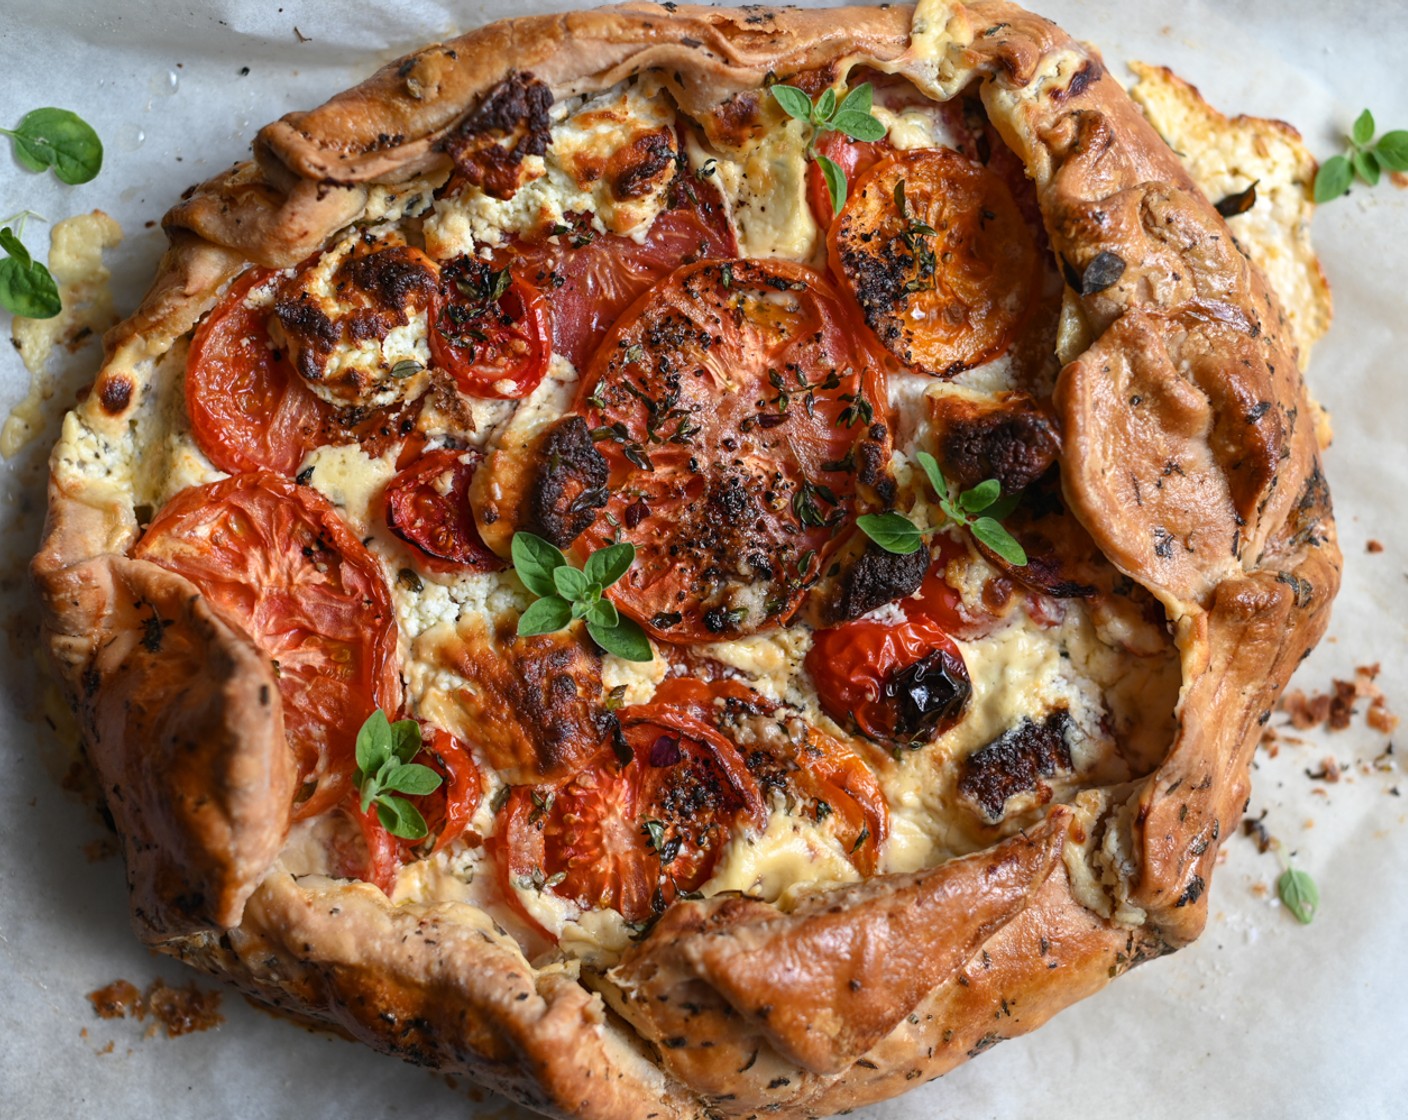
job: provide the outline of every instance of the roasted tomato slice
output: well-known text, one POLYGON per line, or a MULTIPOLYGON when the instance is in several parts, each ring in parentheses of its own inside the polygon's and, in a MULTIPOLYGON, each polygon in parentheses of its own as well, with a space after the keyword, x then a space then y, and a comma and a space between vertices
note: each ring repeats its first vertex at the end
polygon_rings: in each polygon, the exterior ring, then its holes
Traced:
MULTIPOLYGON (((816 145, 818 153, 830 159, 843 170, 848 184, 856 184, 858 177, 895 151, 887 140, 867 142, 854 140, 839 131, 826 132, 816 145)), ((823 231, 829 229, 836 215, 825 179, 817 162, 811 161, 807 168, 808 198, 814 216, 823 231)))
POLYGON ((468 494, 471 481, 482 457, 477 451, 445 449, 428 452, 388 482, 384 495, 388 527, 417 551, 426 567, 436 571, 497 571, 504 565, 482 542, 469 505, 468 494))
POLYGON ((828 235, 832 269, 844 280, 876 336, 903 364, 933 376, 950 376, 1000 356, 1010 344, 1032 301, 1040 264, 1033 237, 1006 184, 995 173, 949 149, 925 149, 898 154, 874 166, 853 185, 848 202, 828 235))
POLYGON ((795 804, 835 836, 856 868, 864 875, 874 874, 889 831, 888 805, 874 773, 852 749, 798 718, 779 711, 781 707, 734 678, 705 681, 688 677, 671 677, 661 684, 651 701, 653 706, 679 710, 710 726, 737 745, 754 778, 764 790, 784 790, 795 804))
POLYGON ((878 483, 890 459, 883 373, 848 325, 840 300, 821 276, 801 266, 779 261, 733 261, 688 265, 644 295, 608 335, 579 391, 577 405, 608 464, 610 500, 580 541, 591 550, 620 535, 636 547, 636 563, 610 593, 618 607, 665 641, 695 641, 750 633, 787 621, 805 595, 805 577, 852 518, 860 488, 878 483))
POLYGON ((550 294, 554 351, 566 357, 583 370, 607 331, 625 309, 649 287, 685 262, 734 257, 738 248, 715 187, 691 176, 671 192, 675 206, 658 214, 641 243, 627 236, 594 233, 586 219, 578 216, 571 231, 539 243, 515 246, 522 273, 550 294))
POLYGON ((216 468, 229 473, 264 470, 292 476, 307 452, 318 444, 332 410, 309 391, 282 354, 273 348, 267 331, 269 308, 249 305, 250 294, 274 281, 275 272, 252 268, 239 278, 196 330, 187 359, 185 390, 187 408, 197 444, 216 468))
MULTIPOLYGON (((434 792, 417 799, 416 803, 428 825, 428 836, 434 839, 431 854, 439 852, 464 833, 482 798, 482 775, 470 752, 458 738, 438 728, 423 727, 425 748, 414 760, 437 771, 443 780, 434 792)), ((360 796, 354 788, 348 795, 348 808, 361 827, 367 850, 367 864, 361 877, 376 885, 389 896, 393 891, 397 874, 415 848, 426 843, 392 836, 381 824, 374 804, 365 814, 360 811, 360 796)))
POLYGON ((507 899, 515 899, 514 879, 527 879, 587 909, 613 908, 634 923, 660 913, 680 891, 694 891, 708 879, 734 829, 746 820, 761 826, 766 812, 759 789, 733 744, 713 728, 674 706, 653 703, 625 708, 618 713, 620 738, 581 773, 558 787, 514 788, 502 813, 495 846, 507 899))
POLYGON ((542 381, 551 357, 549 329, 545 302, 537 287, 513 269, 497 269, 471 256, 461 256, 441 267, 441 287, 431 307, 430 349, 433 361, 452 375, 460 389, 469 396, 505 399, 525 398, 542 381))
POLYGON ((339 803, 351 785, 356 734, 375 708, 395 712, 402 696, 396 664, 397 631, 389 595, 378 563, 319 492, 268 472, 253 472, 182 491, 160 511, 132 554, 165 567, 189 579, 216 609, 244 631, 275 665, 287 736, 299 764, 307 796, 295 807, 295 818, 312 817, 339 803))
POLYGON ((873 740, 900 745, 919 744, 930 741, 962 719, 972 688, 961 653, 950 637, 924 614, 916 612, 900 623, 859 620, 817 632, 805 662, 824 710, 841 726, 856 729, 873 740))

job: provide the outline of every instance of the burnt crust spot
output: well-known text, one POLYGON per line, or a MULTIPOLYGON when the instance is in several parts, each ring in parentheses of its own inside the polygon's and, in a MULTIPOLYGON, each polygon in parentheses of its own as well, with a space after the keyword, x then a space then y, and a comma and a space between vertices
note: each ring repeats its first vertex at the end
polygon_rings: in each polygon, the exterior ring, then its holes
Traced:
POLYGON ((937 447, 947 476, 965 490, 990 478, 997 478, 1004 493, 1014 493, 1028 488, 1049 469, 1059 454, 1059 442, 1054 423, 1039 409, 1027 402, 1016 400, 997 410, 986 410, 960 401, 949 405, 936 405, 936 418, 943 428, 937 447))
POLYGON ((99 391, 100 404, 109 415, 118 415, 127 408, 132 398, 133 384, 126 376, 113 375, 103 378, 99 391))
POLYGON ((554 100, 551 89, 531 74, 514 71, 489 91, 444 143, 445 150, 455 164, 457 173, 442 190, 454 191, 456 179, 481 187, 494 198, 512 198, 519 185, 519 167, 525 155, 544 155, 551 141, 549 112, 554 100))
POLYGON ((961 794, 977 806, 989 823, 995 824, 1002 820, 1006 803, 1011 797, 1038 789, 1038 778, 1051 778, 1059 772, 1070 772, 1073 766, 1067 737, 1074 727, 1068 711, 1064 708, 1053 711, 1039 724, 1027 718, 969 756, 964 762, 958 788, 961 794))
POLYGON ((344 268, 348 279, 360 289, 364 291, 382 308, 399 312, 413 294, 428 299, 438 287, 435 276, 427 266, 402 247, 394 247, 351 259, 344 268))
POLYGON ((637 138, 613 157, 613 165, 619 162, 620 166, 613 169, 610 189, 617 200, 630 200, 642 197, 649 193, 657 176, 677 160, 670 129, 661 128, 637 138))
POLYGON ((546 431, 538 448, 536 468, 528 491, 526 527, 562 549, 568 546, 596 519, 597 511, 606 505, 608 470, 606 460, 596 449, 587 425, 580 416, 570 416, 559 421, 546 431))

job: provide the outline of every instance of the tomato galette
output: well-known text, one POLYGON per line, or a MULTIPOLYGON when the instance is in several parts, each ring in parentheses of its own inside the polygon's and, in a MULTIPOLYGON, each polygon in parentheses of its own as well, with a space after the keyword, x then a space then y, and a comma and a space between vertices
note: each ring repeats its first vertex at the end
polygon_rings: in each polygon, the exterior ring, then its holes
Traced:
POLYGON ((1145 70, 1133 102, 1091 50, 1010 3, 922 4, 816 11, 639 5, 498 23, 388 65, 360 87, 262 130, 251 161, 191 191, 165 220, 171 246, 148 298, 108 339, 107 361, 53 453, 48 534, 34 567, 52 647, 125 845, 135 924, 145 940, 294 1013, 330 1020, 379 1048, 474 1078, 551 1114, 614 1118, 817 1116, 890 1096, 1042 1021, 1129 967, 1197 936, 1214 858, 1246 799, 1251 745, 1293 666, 1323 632, 1339 559, 1301 361, 1328 319, 1327 290, 1304 237, 1313 164, 1289 127, 1217 114, 1168 72, 1145 70))

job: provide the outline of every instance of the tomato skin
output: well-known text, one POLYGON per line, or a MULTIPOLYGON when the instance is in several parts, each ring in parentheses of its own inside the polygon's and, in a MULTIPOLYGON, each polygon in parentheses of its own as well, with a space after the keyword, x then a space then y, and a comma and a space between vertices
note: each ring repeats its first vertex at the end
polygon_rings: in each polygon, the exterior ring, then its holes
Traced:
POLYGON ((879 478, 889 461, 889 425, 883 371, 850 324, 845 306, 823 277, 802 265, 771 261, 702 262, 679 269, 647 293, 615 324, 579 389, 576 410, 597 437, 596 448, 608 464, 610 497, 604 511, 581 535, 582 546, 593 550, 619 535, 637 549, 635 566, 608 592, 618 607, 663 642, 704 641, 750 633, 782 624, 795 613, 807 591, 800 569, 834 549, 864 499, 862 477, 879 478), (857 396, 865 402, 866 412, 852 415, 857 396))
POLYGON ((545 300, 536 287, 524 278, 520 269, 511 269, 507 288, 497 300, 489 299, 495 275, 490 266, 473 257, 463 256, 442 266, 440 289, 431 303, 429 345, 433 361, 452 375, 461 391, 476 398, 519 399, 530 394, 542 380, 550 361, 550 333, 545 300))
POLYGON ((470 509, 468 494, 473 476, 482 458, 478 452, 443 448, 422 455, 387 483, 383 497, 388 527, 414 550, 422 564, 436 572, 475 571, 486 572, 502 570, 503 562, 484 545, 470 509), (451 481, 444 492, 440 489, 447 476, 451 481))
POLYGON ((902 744, 931 740, 960 721, 972 690, 961 653, 950 637, 926 616, 917 613, 898 623, 858 620, 816 633, 804 663, 814 682, 823 709, 842 726, 853 727, 873 740, 902 744))
POLYGON ((250 472, 182 491, 161 509, 133 551, 134 558, 149 560, 191 580, 213 607, 240 629, 275 663, 286 731, 304 783, 314 785, 311 794, 294 808, 294 819, 311 818, 339 803, 351 786, 356 733, 376 707, 393 712, 400 708, 401 688, 396 662, 397 628, 381 567, 319 492, 270 472, 250 472))
POLYGON ((643 292, 684 263, 704 259, 727 259, 737 254, 737 242, 727 220, 718 191, 712 184, 696 178, 688 191, 677 191, 676 205, 659 213, 641 244, 630 237, 612 234, 592 234, 587 219, 579 216, 574 223, 575 231, 556 238, 513 246, 522 273, 550 293, 553 350, 571 360, 579 371, 584 370, 609 328, 643 292))
POLYGON ((276 272, 252 267, 237 279, 196 330, 187 359, 185 390, 186 403, 195 441, 216 468, 227 473, 262 470, 294 475, 307 452, 319 444, 331 418, 331 409, 310 392, 282 354, 274 349, 268 335, 268 309, 248 307, 245 301, 253 291, 274 281, 276 272))
MULTIPOLYGON (((816 146, 818 153, 830 159, 840 167, 845 174, 848 187, 873 166, 896 151, 887 139, 872 142, 856 141, 838 131, 825 133, 816 146)), ((823 231, 828 230, 836 216, 828 187, 817 161, 810 161, 807 168, 808 198, 814 217, 823 231)))

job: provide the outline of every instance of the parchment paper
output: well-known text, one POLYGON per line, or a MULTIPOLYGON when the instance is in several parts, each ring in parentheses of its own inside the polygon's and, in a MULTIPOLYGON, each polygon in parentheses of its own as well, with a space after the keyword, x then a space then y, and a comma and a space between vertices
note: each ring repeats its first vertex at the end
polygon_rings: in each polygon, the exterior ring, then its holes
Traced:
MULTIPOLYGON (((1274 901, 1278 863, 1240 835, 1227 839, 1206 934, 1193 948, 1141 968, 1031 1036, 1006 1043, 942 1080, 863 1114, 871 1120, 1015 1117, 1381 1117, 1408 1115, 1408 890, 1408 773, 1364 770, 1390 740, 1356 718, 1351 729, 1261 754, 1250 808, 1318 880, 1323 901, 1316 923, 1302 928, 1274 901), (1346 768, 1337 785, 1308 779, 1329 754, 1346 768)), ((516 1108, 349 1043, 261 1014, 227 992, 222 1028, 173 1040, 145 1037, 143 1023, 96 1020, 84 994, 119 977, 144 985, 158 974, 182 983, 195 976, 142 950, 129 930, 120 859, 90 860, 83 847, 107 835, 91 808, 57 785, 72 756, 72 732, 46 726, 33 617, 22 566, 39 537, 43 460, 63 401, 94 372, 96 350, 65 356, 44 444, 0 468, 6 491, 0 597, 9 624, 0 718, 0 971, 9 986, 0 1004, 0 1115, 17 1117, 314 1118, 351 1116, 508 1116, 516 1108)), ((128 240, 110 255, 120 312, 135 306, 164 243, 154 223, 187 185, 246 155, 255 128, 284 112, 313 105, 406 50, 492 18, 552 7, 537 0, 472 4, 264 0, 12 3, 0 25, 0 125, 11 126, 29 109, 50 104, 74 108, 100 130, 108 159, 98 180, 74 189, 27 173, 0 154, 0 212, 32 208, 52 220, 100 206, 122 222, 128 240)), ((1379 661, 1389 702, 1408 710, 1405 658, 1408 461, 1408 192, 1385 185, 1331 204, 1316 219, 1317 240, 1337 297, 1336 327, 1314 356, 1311 386, 1333 413, 1337 438, 1327 462, 1348 566, 1329 638, 1303 666, 1294 684, 1321 692, 1356 666, 1379 661)), ((1033 0, 1033 5, 1101 48, 1116 74, 1130 58, 1171 65, 1222 109, 1282 117, 1299 126, 1323 158, 1365 104, 1385 128, 1408 126, 1408 88, 1399 69, 1408 44, 1408 4, 1317 0, 1172 4, 1163 0, 1033 0)), ((23 397, 28 377, 8 348, 0 357, 0 412, 23 397)), ((44 227, 32 224, 25 237, 38 257, 48 250, 44 227)))

